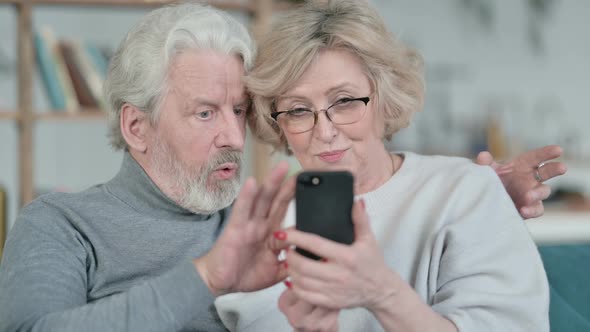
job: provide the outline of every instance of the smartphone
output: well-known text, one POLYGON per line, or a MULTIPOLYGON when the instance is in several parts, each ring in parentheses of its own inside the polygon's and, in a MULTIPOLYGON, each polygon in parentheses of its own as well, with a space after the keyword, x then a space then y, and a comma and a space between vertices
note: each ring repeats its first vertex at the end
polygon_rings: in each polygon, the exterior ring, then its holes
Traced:
MULTIPOLYGON (((316 234, 328 239, 345 244, 351 244, 354 239, 354 232, 351 213, 354 198, 353 189, 353 175, 347 171, 304 171, 297 176, 296 187, 296 229, 302 231, 316 234)), ((297 252, 309 258, 320 259, 317 255, 302 249, 296 248, 297 252)))

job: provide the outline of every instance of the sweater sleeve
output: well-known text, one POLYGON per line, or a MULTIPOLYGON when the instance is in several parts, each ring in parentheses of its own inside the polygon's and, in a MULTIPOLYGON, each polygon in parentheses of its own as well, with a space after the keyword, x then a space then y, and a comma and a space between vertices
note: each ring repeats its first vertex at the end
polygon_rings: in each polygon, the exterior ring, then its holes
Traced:
POLYGON ((0 270, 0 331, 174 331, 196 322, 201 325, 203 330, 211 331, 219 328, 210 312, 214 299, 190 260, 184 261, 166 273, 143 281, 125 291, 88 303, 87 299, 88 287, 87 265, 88 245, 77 231, 65 221, 65 217, 57 210, 34 202, 24 209, 8 237, 0 270))
POLYGON ((527 229, 500 181, 491 169, 478 167, 464 176, 450 198, 456 204, 449 216, 452 220, 438 236, 434 246, 440 248, 440 262, 433 261, 432 269, 438 269, 438 279, 435 286, 437 290, 433 302, 433 309, 452 321, 460 331, 549 331, 548 316, 549 296, 546 276, 540 257, 527 229))

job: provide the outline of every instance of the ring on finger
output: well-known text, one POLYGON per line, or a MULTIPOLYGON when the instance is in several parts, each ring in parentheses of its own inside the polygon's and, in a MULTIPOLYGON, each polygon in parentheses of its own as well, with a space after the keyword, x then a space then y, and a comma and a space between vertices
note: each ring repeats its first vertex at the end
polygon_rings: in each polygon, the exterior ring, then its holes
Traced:
POLYGON ((543 178, 541 176, 539 172, 540 168, 541 168, 546 165, 544 164, 546 163, 542 162, 534 169, 533 175, 536 181, 539 181, 537 182, 541 183, 543 182, 543 178))

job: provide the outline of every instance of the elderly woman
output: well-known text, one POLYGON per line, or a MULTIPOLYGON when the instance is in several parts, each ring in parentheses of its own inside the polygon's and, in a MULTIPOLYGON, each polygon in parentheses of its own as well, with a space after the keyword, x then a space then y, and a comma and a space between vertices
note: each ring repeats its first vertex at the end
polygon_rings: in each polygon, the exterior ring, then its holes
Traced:
MULTIPOLYGON (((324 257, 324 261, 313 261, 288 248, 285 262, 290 278, 286 282, 258 292, 226 295, 217 299, 216 305, 221 318, 230 330, 267 331, 290 330, 289 324, 300 330, 387 331, 548 331, 548 286, 541 260, 522 220, 501 182, 491 168, 478 166, 465 159, 439 156, 424 156, 409 152, 389 153, 382 142, 408 124, 413 114, 422 108, 424 91, 421 58, 392 37, 377 13, 363 1, 342 0, 313 2, 277 21, 261 47, 257 64, 246 82, 253 95, 256 117, 251 125, 260 138, 276 147, 291 151, 304 169, 347 170, 354 174, 356 202, 353 208, 355 240, 350 247, 290 228, 275 233, 277 249, 297 246, 324 257)), ((289 214, 284 226, 293 226, 293 216, 289 214)))

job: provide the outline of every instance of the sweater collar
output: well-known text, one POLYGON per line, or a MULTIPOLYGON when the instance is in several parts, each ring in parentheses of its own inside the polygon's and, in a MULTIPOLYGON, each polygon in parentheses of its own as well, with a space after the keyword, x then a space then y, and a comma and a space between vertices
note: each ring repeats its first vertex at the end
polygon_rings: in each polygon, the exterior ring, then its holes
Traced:
POLYGON ((117 175, 107 183, 107 189, 113 194, 132 208, 142 213, 146 213, 153 217, 160 218, 171 218, 193 221, 206 220, 212 216, 196 214, 180 206, 173 201, 162 192, 151 179, 144 170, 128 151, 125 151, 121 167, 117 175))

